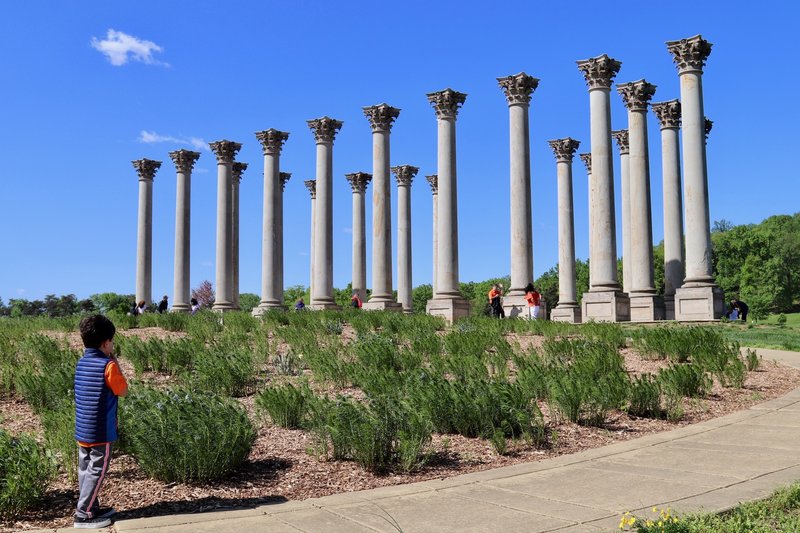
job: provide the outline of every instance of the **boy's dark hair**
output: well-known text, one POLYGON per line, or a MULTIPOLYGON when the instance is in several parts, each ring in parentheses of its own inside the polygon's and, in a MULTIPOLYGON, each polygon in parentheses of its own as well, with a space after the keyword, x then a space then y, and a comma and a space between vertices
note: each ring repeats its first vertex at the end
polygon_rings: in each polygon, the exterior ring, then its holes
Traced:
POLYGON ((85 347, 98 349, 105 341, 113 339, 116 329, 113 323, 103 315, 98 314, 89 316, 81 320, 79 328, 82 340, 85 347))

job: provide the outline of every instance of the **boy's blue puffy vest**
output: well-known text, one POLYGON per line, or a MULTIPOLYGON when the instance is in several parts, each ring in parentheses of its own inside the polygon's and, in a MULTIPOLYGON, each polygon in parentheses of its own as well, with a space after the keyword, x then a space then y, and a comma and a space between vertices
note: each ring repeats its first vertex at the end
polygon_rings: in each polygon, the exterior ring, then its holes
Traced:
POLYGON ((95 443, 112 442, 117 440, 117 409, 118 399, 105 382, 105 371, 110 359, 98 349, 86 348, 83 356, 77 363, 74 388, 76 405, 76 414, 75 437, 77 441, 88 443, 95 443))

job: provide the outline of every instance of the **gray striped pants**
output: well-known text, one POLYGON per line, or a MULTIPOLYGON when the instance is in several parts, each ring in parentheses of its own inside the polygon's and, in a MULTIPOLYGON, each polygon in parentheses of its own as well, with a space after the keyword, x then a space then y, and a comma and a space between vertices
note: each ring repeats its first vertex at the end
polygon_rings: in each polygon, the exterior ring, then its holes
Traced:
POLYGON ((111 443, 106 443, 88 447, 78 446, 78 476, 79 496, 76 513, 77 518, 93 518, 100 507, 99 498, 99 493, 108 469, 111 457, 111 443))

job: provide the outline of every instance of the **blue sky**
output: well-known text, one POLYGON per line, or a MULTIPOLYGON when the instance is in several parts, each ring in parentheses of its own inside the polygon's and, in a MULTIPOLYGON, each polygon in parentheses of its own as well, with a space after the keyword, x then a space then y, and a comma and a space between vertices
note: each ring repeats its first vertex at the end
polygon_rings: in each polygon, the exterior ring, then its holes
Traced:
MULTIPOLYGON (((2 208, 0 294, 3 299, 72 293, 82 297, 105 291, 133 293, 135 277, 137 176, 129 161, 144 157, 165 161, 154 182, 154 297, 172 292, 176 170, 166 153, 181 148, 203 147, 192 182, 192 286, 214 277, 216 162, 204 143, 225 138, 244 143, 238 159, 250 164, 241 184, 241 292, 260 292, 263 154, 253 132, 274 127, 291 133, 281 157, 282 170, 293 173, 285 193, 285 285, 308 284, 310 198, 302 182, 314 176, 314 139, 305 121, 325 115, 345 121, 334 145, 334 283, 341 288, 349 282, 351 270, 351 192, 344 173, 371 170, 371 129, 360 107, 385 102, 403 109, 392 131, 391 165, 410 164, 421 168, 412 190, 413 285, 431 281, 431 194, 423 175, 436 172, 436 120, 424 94, 449 87, 469 94, 457 121, 460 254, 460 279, 466 281, 505 275, 509 270, 509 198, 508 111, 495 78, 523 71, 542 80, 530 103, 535 276, 557 263, 556 163, 546 140, 570 136, 582 142, 579 152, 589 151, 589 96, 575 60, 606 53, 624 63, 616 81, 622 83, 644 78, 658 86, 654 102, 679 97, 678 76, 663 42, 700 33, 714 45, 704 76, 705 110, 715 124, 708 143, 711 219, 753 224, 770 215, 798 211, 800 191, 796 152, 800 114, 793 98, 800 81, 796 67, 798 8, 790 2, 517 2, 509 5, 466 1, 416 2, 253 1, 249 2, 46 2, 4 2, 0 26, 0 135, 2 208)), ((654 242, 662 239, 660 136, 656 119, 651 112, 649 125, 654 242)), ((573 167, 577 257, 587 257, 587 191, 585 170, 577 157, 573 167)), ((618 94, 611 90, 613 128, 627 128, 626 113, 618 94)), ((368 286, 371 279, 371 209, 367 201, 368 286)), ((396 187, 393 183, 393 237, 396 241, 396 187)), ((616 194, 619 199, 619 166, 616 160, 616 194)))

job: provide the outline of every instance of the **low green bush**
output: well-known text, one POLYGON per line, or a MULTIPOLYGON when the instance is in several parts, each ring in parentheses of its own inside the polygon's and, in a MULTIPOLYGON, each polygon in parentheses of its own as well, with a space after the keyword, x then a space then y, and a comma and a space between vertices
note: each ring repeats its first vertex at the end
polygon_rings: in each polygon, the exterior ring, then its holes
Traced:
POLYGON ((659 381, 649 374, 645 374, 633 378, 630 383, 629 396, 628 413, 634 416, 641 417, 657 418, 661 416, 661 390, 659 381))
POLYGON ((69 396, 69 392, 74 388, 74 378, 75 366, 81 354, 44 335, 34 334, 23 339, 19 344, 19 365, 15 372, 15 387, 22 395, 35 412, 40 413, 45 410, 58 408, 69 396))
POLYGON ((673 393, 678 396, 683 397, 705 397, 708 392, 711 388, 712 382, 708 375, 699 367, 693 364, 676 364, 662 369, 658 371, 657 380, 665 393, 673 393))
POLYGON ((0 521, 13 522, 19 514, 33 507, 37 501, 44 493, 56 474, 56 468, 54 458, 37 444, 33 437, 27 436, 13 437, 0 428, 0 521))
POLYGON ((757 371, 761 364, 762 359, 755 350, 746 349, 745 362, 747 371, 757 371))
POLYGON ((252 393, 254 389, 256 369, 253 351, 247 342, 247 338, 241 335, 225 334, 209 346, 199 349, 194 355, 192 367, 192 371, 181 376, 183 382, 194 388, 228 396, 240 397, 252 393))
POLYGON ((281 385, 270 387, 258 393, 255 397, 255 405, 259 412, 268 414, 272 421, 279 426, 291 429, 304 427, 310 408, 310 403, 313 398, 313 394, 306 382, 297 387, 289 383, 281 385))
POLYGON ((71 397, 70 400, 64 403, 56 409, 48 410, 41 413, 40 417, 44 432, 45 447, 52 452, 62 470, 65 472, 70 482, 74 484, 77 480, 77 448, 75 438, 75 403, 71 397))
POLYGON ((242 464, 250 453, 256 432, 243 407, 234 400, 203 392, 195 392, 182 388, 159 390, 144 386, 132 386, 129 395, 120 401, 121 448, 135 459, 147 475, 166 482, 208 481, 223 478, 242 464))

